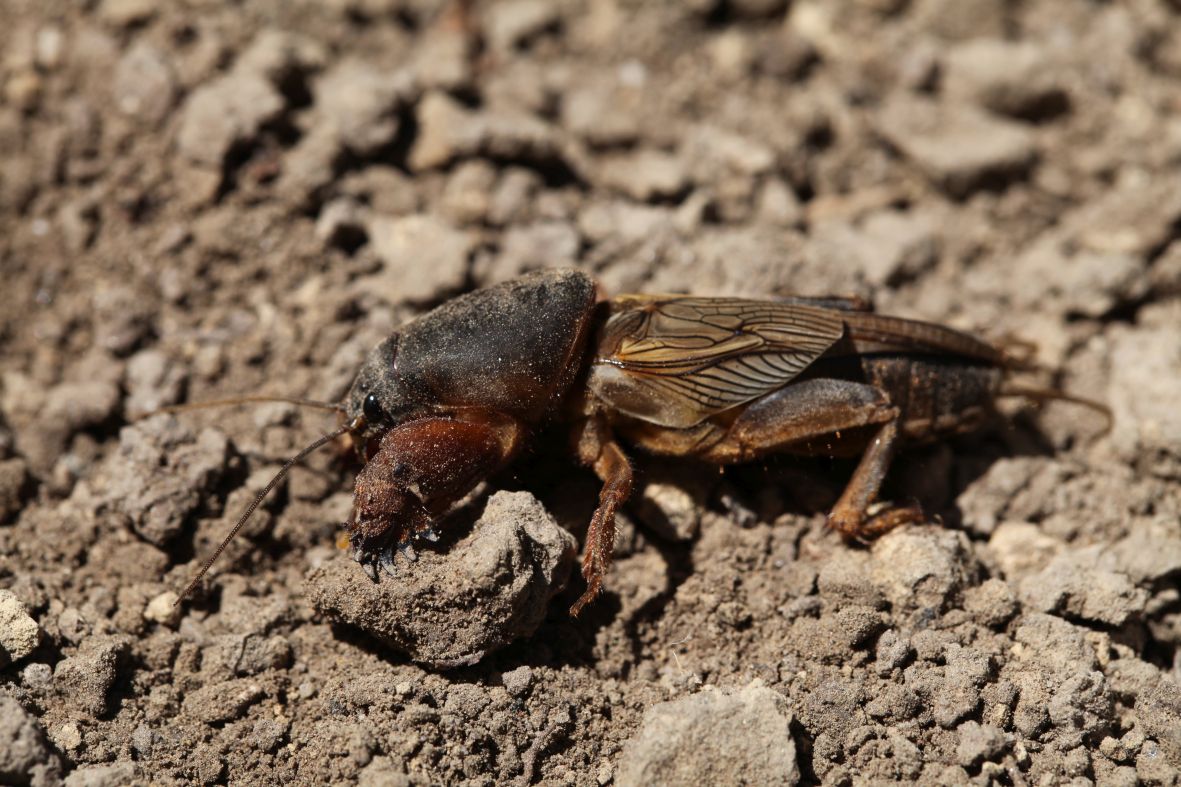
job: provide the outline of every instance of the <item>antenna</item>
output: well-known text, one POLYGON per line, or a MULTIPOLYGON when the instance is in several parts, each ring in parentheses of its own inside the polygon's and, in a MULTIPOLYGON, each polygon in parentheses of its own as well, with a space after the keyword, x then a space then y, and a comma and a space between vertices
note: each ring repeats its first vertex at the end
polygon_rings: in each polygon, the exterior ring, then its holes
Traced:
POLYGON ((139 421, 160 413, 175 414, 194 410, 253 403, 286 403, 304 407, 342 413, 346 412, 345 405, 295 397, 277 396, 244 396, 231 398, 190 403, 160 407, 140 417, 139 421))
POLYGON ((288 473, 291 468, 324 445, 350 432, 364 427, 364 418, 360 416, 354 421, 320 437, 288 460, 262 490, 258 493, 231 530, 211 556, 207 559, 197 574, 178 597, 173 606, 177 606, 191 593, 241 529, 264 499, 288 473))

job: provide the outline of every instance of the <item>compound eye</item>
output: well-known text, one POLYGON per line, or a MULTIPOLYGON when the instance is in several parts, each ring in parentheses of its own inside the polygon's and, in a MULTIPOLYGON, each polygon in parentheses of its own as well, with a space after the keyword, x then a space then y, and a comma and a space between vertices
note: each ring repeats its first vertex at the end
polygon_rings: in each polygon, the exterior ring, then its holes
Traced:
POLYGON ((379 400, 375 394, 371 393, 365 397, 363 404, 363 413, 366 420, 370 423, 377 423, 383 420, 384 413, 379 400))

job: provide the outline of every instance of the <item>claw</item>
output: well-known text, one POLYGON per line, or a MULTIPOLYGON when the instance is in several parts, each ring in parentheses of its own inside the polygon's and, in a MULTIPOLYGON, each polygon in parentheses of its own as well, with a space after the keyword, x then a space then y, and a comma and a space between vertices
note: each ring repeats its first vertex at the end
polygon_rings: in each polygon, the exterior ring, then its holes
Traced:
POLYGON ((395 559, 392 547, 387 547, 382 553, 380 557, 381 566, 386 573, 391 576, 396 576, 395 559))
POLYGON ((431 528, 427 528, 427 529, 420 531, 417 535, 421 538, 429 542, 434 543, 439 541, 439 534, 431 528))
POLYGON ((366 575, 374 582, 378 582, 377 564, 373 562, 366 562, 361 564, 366 575))
POLYGON ((417 561, 417 555, 411 543, 408 541, 398 544, 398 550, 405 558, 412 562, 417 561))

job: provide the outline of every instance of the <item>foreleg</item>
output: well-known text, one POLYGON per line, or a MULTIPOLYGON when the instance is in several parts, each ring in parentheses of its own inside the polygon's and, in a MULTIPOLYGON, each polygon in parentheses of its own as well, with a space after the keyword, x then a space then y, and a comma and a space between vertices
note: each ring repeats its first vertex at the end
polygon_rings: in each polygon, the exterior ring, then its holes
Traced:
POLYGON ((587 585, 583 593, 570 609, 571 616, 577 616, 586 605, 596 597, 601 590, 603 579, 611 564, 614 550, 616 509, 630 497, 633 485, 633 473, 629 460, 606 426, 596 418, 584 423, 577 437, 576 445, 580 459, 592 467, 603 484, 598 505, 587 532, 582 563, 582 573, 587 585))

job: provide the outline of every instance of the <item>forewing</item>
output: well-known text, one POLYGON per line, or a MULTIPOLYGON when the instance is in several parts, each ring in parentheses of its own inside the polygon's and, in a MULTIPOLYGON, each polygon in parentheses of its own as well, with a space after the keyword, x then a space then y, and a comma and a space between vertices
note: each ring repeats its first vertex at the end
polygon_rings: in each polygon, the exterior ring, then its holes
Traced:
POLYGON ((831 347, 842 335, 845 327, 840 312, 806 305, 725 298, 632 297, 616 300, 614 312, 606 326, 592 379, 597 394, 623 413, 665 426, 684 428, 782 387, 831 347))

